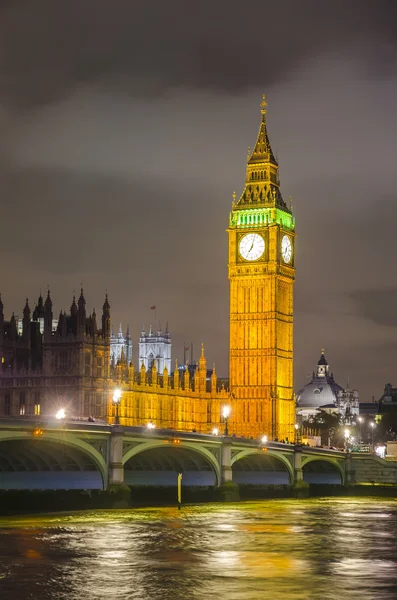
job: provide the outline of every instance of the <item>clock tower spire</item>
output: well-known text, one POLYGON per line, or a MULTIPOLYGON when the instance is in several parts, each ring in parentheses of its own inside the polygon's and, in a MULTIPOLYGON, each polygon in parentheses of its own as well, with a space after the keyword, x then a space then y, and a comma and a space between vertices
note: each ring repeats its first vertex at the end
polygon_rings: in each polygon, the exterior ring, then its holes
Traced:
POLYGON ((295 414, 293 390, 293 286, 295 275, 295 254, 294 250, 295 222, 291 210, 286 204, 281 195, 277 161, 272 151, 267 131, 266 115, 267 103, 264 95, 261 104, 261 120, 257 140, 253 150, 248 156, 245 187, 238 201, 233 202, 229 225, 230 335, 230 387, 236 402, 233 408, 236 433, 255 437, 266 434, 272 439, 293 439, 295 414))

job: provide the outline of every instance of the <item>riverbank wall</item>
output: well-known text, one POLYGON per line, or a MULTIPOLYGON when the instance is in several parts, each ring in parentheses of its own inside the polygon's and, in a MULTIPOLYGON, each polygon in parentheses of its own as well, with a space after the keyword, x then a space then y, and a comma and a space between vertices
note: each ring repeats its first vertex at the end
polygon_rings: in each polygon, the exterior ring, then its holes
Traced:
MULTIPOLYGON (((124 486, 122 488, 112 489, 104 491, 96 490, 91 491, 77 490, 0 490, 0 515, 5 515, 59 511, 98 510, 102 509, 153 506, 171 506, 177 504, 177 495, 175 487, 138 486, 131 488, 124 486)), ((380 485, 376 484, 343 486, 339 485, 313 484, 309 486, 309 497, 378 497, 397 498, 397 485, 380 485)), ((241 485, 239 491, 240 501, 293 498, 297 495, 291 486, 283 485, 241 485)), ((216 487, 192 487, 183 487, 182 494, 182 504, 194 504, 220 502, 224 500, 216 487)))

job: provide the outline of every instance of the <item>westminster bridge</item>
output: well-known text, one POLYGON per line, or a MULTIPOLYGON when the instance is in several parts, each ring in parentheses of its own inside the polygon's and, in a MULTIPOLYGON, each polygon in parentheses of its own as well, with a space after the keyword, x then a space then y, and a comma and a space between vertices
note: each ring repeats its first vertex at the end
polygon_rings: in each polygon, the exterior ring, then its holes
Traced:
POLYGON ((183 473, 183 486, 217 486, 232 481, 238 484, 271 485, 298 485, 302 481, 309 483, 335 484, 378 483, 397 484, 397 463, 387 461, 372 454, 346 453, 341 451, 275 442, 265 442, 231 436, 218 436, 143 427, 129 427, 77 421, 17 418, 13 419, 0 419, 0 489, 106 489, 112 484, 143 485, 175 485, 178 473, 183 473))

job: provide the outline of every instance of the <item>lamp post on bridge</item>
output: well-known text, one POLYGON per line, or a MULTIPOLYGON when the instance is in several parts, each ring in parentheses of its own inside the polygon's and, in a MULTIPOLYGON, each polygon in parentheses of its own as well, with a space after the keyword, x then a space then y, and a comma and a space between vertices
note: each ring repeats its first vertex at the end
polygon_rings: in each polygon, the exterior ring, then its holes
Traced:
POLYGON ((120 424, 119 415, 119 406, 121 398, 121 391, 120 389, 116 389, 114 390, 113 399, 113 403, 114 403, 116 407, 116 411, 115 420, 114 424, 118 425, 120 424))
POLYGON ((224 434, 226 437, 229 435, 228 426, 228 421, 230 414, 231 411, 230 406, 226 405, 225 404, 222 411, 222 415, 224 419, 225 423, 225 427, 224 434))

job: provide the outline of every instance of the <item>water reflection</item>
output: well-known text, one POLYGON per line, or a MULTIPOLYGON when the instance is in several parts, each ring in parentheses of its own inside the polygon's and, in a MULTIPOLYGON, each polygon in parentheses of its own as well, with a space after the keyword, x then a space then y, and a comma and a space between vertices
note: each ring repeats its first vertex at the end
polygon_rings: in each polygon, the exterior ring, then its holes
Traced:
POLYGON ((397 596, 396 551, 397 503, 392 501, 336 499, 300 501, 282 500, 234 505, 213 505, 186 507, 180 512, 173 508, 99 512, 17 518, 0 520, 0 596, 10 600, 81 600, 112 599, 163 600, 225 598, 229 600, 321 600, 374 600, 391 600, 397 596))

